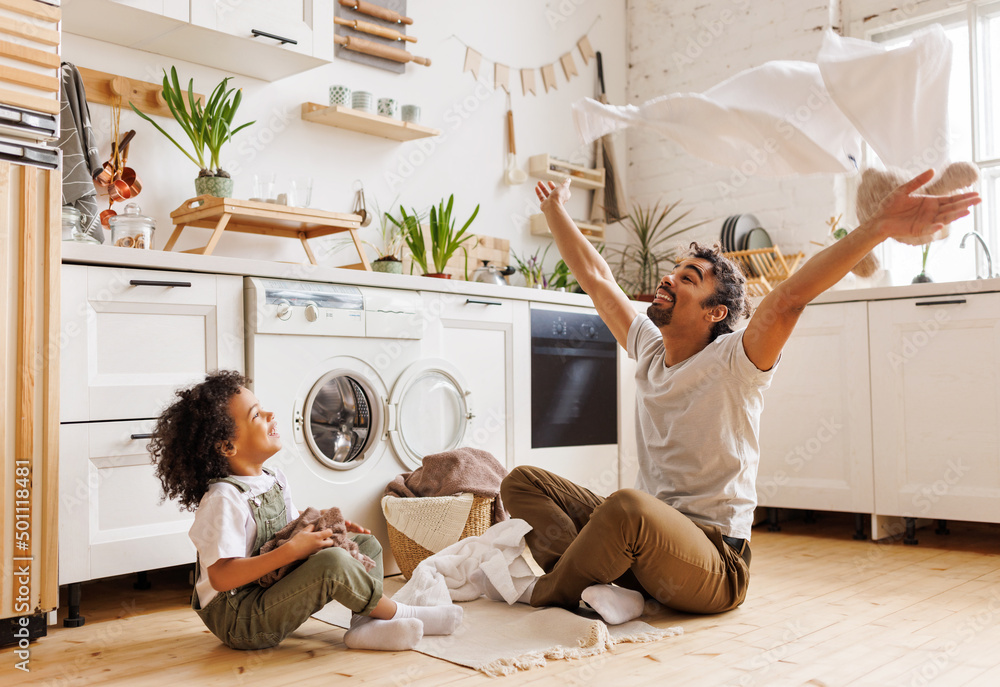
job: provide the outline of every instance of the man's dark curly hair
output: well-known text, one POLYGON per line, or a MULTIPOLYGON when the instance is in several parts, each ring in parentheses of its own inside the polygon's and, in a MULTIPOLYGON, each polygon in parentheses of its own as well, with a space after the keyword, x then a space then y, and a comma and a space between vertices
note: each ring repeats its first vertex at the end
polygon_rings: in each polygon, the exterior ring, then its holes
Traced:
POLYGON ((728 309, 727 316, 715 324, 710 332, 709 342, 713 341, 721 335, 734 331, 736 323, 742 318, 751 316, 752 311, 746 291, 746 279, 739 267, 723 255, 721 246, 718 242, 708 245, 692 242, 679 260, 694 258, 706 260, 712 264, 716 285, 714 293, 702 302, 702 307, 707 308, 723 305, 728 309))
POLYGON ((160 415, 148 447, 156 467, 155 472, 163 487, 163 499, 174 499, 180 503, 182 510, 196 510, 201 499, 208 489, 210 480, 230 475, 229 463, 223 451, 229 449, 236 432, 235 423, 229 412, 229 401, 250 381, 236 371, 221 370, 210 373, 202 383, 176 391, 177 400, 160 415))

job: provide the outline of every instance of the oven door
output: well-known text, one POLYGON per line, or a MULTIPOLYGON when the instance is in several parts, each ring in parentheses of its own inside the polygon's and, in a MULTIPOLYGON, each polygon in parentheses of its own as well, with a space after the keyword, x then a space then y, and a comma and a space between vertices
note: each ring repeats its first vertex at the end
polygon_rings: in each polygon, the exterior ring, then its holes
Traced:
POLYGON ((618 444, 617 424, 617 341, 597 314, 532 309, 531 314, 531 449, 540 448, 618 444))

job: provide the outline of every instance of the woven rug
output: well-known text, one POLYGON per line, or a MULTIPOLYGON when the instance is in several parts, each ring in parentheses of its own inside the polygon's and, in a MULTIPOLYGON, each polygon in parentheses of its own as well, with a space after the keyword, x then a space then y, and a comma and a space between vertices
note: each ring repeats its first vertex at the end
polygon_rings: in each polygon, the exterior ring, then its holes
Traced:
MULTIPOLYGON (((603 653, 618 643, 655 641, 683 633, 680 627, 660 629, 638 620, 615 626, 607 626, 596 614, 576 613, 556 608, 534 608, 524 604, 509 605, 481 598, 475 601, 461 603, 465 613, 462 626, 451 636, 426 637, 417 645, 416 650, 427 655, 478 670, 492 676, 508 675, 522 670, 545 665, 550 659, 579 659, 603 653)), ((332 604, 312 617, 342 627, 350 618, 332 604)), ((391 595, 403 585, 401 579, 390 578, 385 581, 385 593, 391 595)))

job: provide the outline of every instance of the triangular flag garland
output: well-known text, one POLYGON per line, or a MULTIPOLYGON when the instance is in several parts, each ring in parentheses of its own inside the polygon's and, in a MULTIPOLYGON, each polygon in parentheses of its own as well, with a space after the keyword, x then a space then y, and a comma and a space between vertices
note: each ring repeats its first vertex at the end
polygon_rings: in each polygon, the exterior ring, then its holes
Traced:
MULTIPOLYGON (((520 72, 520 77, 523 95, 537 95, 535 71, 540 72, 545 93, 557 89, 555 63, 532 68, 514 68, 494 61, 494 90, 502 88, 509 93, 511 71, 520 72)), ((483 59, 482 54, 459 39, 466 47, 466 52, 463 72, 470 72, 478 82, 483 59)), ((579 75, 578 69, 572 51, 562 54, 558 61, 567 81, 579 75)), ((589 42, 588 35, 584 35, 575 43, 585 66, 597 55, 589 42)))

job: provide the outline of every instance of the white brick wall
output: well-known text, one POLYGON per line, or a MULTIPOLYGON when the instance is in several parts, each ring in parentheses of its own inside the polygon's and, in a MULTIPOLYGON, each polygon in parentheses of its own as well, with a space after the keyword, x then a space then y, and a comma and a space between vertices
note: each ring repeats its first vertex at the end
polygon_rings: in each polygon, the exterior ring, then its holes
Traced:
MULTIPOLYGON (((702 92, 738 72, 774 59, 814 61, 821 45, 823 29, 832 26, 839 31, 840 9, 838 0, 775 0, 750 4, 749 0, 730 0, 708 3, 703 0, 631 0, 627 3, 629 39, 628 100, 636 105, 656 96, 677 92, 702 92)), ((803 250, 809 255, 818 248, 809 241, 823 241, 828 233, 827 218, 844 211, 844 181, 830 174, 807 177, 743 177, 729 169, 718 167, 689 155, 674 144, 646 131, 629 130, 626 137, 628 150, 627 184, 631 201, 643 204, 683 199, 685 207, 693 207, 692 219, 710 219, 709 224, 692 233, 691 239, 715 239, 728 215, 748 212, 756 215, 785 253, 803 250)))

